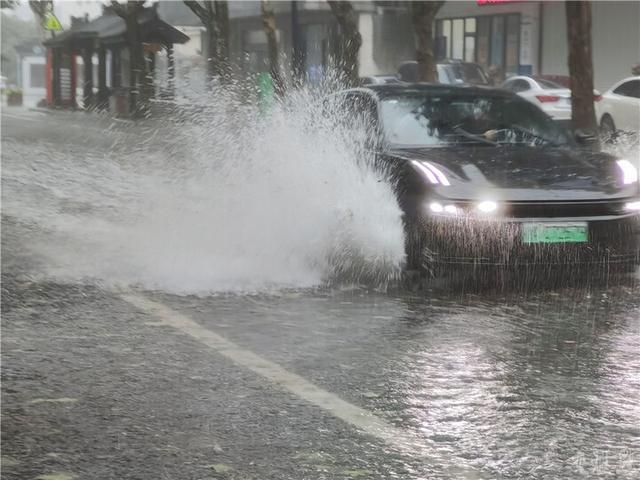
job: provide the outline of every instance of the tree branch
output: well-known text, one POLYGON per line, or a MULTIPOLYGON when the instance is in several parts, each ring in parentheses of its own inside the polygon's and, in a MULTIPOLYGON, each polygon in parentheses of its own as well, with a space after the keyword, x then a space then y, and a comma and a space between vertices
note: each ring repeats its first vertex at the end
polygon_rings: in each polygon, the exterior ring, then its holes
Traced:
POLYGON ((46 12, 51 8, 49 7, 52 6, 52 2, 49 0, 41 0, 43 1, 35 0, 29 0, 29 6, 33 13, 43 22, 46 12))
POLYGON ((183 0, 184 4, 198 17, 203 24, 207 23, 211 20, 210 11, 212 9, 208 9, 199 4, 197 0, 183 0))
POLYGON ((111 10, 117 15, 123 18, 126 18, 127 13, 125 5, 117 2, 116 0, 111 0, 111 10))

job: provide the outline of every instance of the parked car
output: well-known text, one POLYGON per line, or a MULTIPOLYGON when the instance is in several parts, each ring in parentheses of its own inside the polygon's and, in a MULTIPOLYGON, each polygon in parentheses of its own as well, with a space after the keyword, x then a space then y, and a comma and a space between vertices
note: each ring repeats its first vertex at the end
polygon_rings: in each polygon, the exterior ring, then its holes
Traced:
MULTIPOLYGON (((489 80, 486 74, 480 65, 473 63, 465 62, 454 60, 445 60, 437 64, 438 81, 442 84, 461 84, 484 85, 489 85, 489 80)), ((398 69, 398 77, 402 82, 415 83, 418 77, 418 65, 416 61, 406 61, 401 64, 398 69)))
POLYGON ((407 268, 433 274, 457 265, 485 266, 494 265, 521 267, 533 265, 570 267, 585 264, 595 264, 608 269, 617 264, 631 268, 640 263, 640 190, 637 167, 629 160, 582 148, 562 126, 553 121, 536 106, 515 94, 501 89, 467 86, 422 84, 375 85, 343 91, 329 98, 347 110, 341 118, 349 118, 348 125, 356 125, 359 118, 375 134, 370 146, 376 153, 376 166, 390 176, 403 216, 406 233, 407 268))
POLYGON ((394 83, 399 83, 399 79, 396 75, 388 74, 386 75, 375 75, 360 77, 360 83, 362 86, 369 85, 385 84, 394 83))
POLYGON ((570 121, 571 117, 571 90, 551 81, 539 77, 525 76, 513 76, 508 79, 502 84, 502 88, 509 90, 517 94, 523 98, 539 107, 546 113, 554 119, 560 121, 570 121))
POLYGON ((610 89, 603 94, 600 100, 596 102, 596 115, 600 126, 604 136, 609 138, 614 137, 619 131, 628 132, 640 132, 640 76, 635 76, 626 78, 613 85, 610 89))

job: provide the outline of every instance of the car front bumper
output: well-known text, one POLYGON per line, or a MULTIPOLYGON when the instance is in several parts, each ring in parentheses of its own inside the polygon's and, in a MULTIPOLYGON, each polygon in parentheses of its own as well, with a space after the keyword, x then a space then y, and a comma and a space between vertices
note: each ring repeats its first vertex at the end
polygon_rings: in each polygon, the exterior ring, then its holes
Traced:
POLYGON ((537 266, 556 266, 574 267, 588 265, 640 264, 640 214, 611 217, 599 217, 535 218, 508 218, 496 220, 482 220, 466 217, 462 218, 430 217, 425 220, 423 227, 425 234, 425 254, 431 264, 454 265, 537 266), (526 243, 523 238, 524 224, 529 223, 547 223, 555 224, 570 223, 586 223, 588 230, 588 240, 583 242, 561 243, 526 243))

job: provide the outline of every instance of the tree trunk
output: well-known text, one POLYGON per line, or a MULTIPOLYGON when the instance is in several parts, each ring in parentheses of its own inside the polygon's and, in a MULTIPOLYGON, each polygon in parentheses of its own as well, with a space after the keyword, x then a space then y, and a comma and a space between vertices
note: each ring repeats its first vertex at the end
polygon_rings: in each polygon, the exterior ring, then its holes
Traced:
POLYGON ((146 83, 145 79, 146 73, 145 69, 146 63, 144 59, 143 47, 141 42, 137 19, 137 14, 129 13, 126 20, 129 52, 130 56, 130 111, 134 113, 140 113, 144 110, 146 101, 145 95, 147 91, 145 87, 146 83))
POLYGON ((350 1, 336 1, 328 0, 329 5, 339 24, 342 32, 341 39, 341 57, 339 60, 339 65, 343 75, 345 83, 349 86, 359 86, 359 73, 358 56, 359 50, 362 44, 362 38, 358 29, 358 16, 353 7, 350 1))
POLYGON ((275 94, 280 97, 284 94, 284 86, 280 70, 276 22, 275 15, 271 4, 269 0, 261 0, 261 10, 263 27, 267 38, 269 61, 269 67, 270 73, 273 83, 275 94))
POLYGON ((111 9, 125 21, 126 26, 130 65, 129 106, 130 114, 138 115, 147 111, 148 105, 148 78, 146 74, 146 65, 140 29, 138 23, 138 17, 144 8, 144 0, 130 0, 125 4, 120 4, 115 0, 111 0, 111 9))
POLYGON ((185 5, 190 8, 193 13, 198 17, 205 29, 205 44, 203 54, 206 60, 207 70, 206 69, 207 80, 210 85, 218 73, 217 61, 218 57, 217 50, 217 37, 218 35, 214 4, 214 0, 205 0, 201 3, 194 0, 184 0, 185 5))
POLYGON ((213 24, 213 17, 205 26, 206 53, 204 52, 206 56, 207 80, 210 84, 217 74, 216 61, 216 38, 215 27, 213 24))
POLYGON ((221 82, 225 83, 230 80, 229 57, 229 19, 228 4, 226 1, 212 0, 207 0, 200 2, 193 0, 182 0, 200 20, 205 28, 206 40, 206 47, 207 51, 202 53, 206 54, 207 64, 207 76, 209 83, 216 77, 220 78, 221 82))
POLYGON ((229 46, 229 38, 230 32, 229 19, 228 2, 225 0, 214 0, 215 9, 216 37, 216 67, 222 83, 226 83, 230 82, 229 46))
POLYGON ((569 52, 568 60, 570 79, 572 114, 571 124, 574 131, 580 131, 587 135, 593 136, 596 144, 598 131, 594 103, 593 67, 592 58, 591 23, 591 4, 587 1, 566 1, 566 14, 569 52))
POLYGON ((445 1, 420 1, 411 3, 411 11, 415 34, 416 44, 417 81, 422 82, 439 83, 436 60, 434 52, 434 24, 435 16, 445 1))

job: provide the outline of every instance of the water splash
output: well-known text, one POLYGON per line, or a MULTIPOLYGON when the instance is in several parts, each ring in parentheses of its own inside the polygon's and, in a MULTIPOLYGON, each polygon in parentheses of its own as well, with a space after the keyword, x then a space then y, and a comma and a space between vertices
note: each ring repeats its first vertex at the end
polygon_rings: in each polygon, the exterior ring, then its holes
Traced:
POLYGON ((46 274, 73 281, 84 279, 110 285, 136 285, 182 293, 196 293, 313 287, 324 284, 363 283, 381 287, 397 276, 403 257, 403 234, 399 208, 389 182, 372 169, 363 143, 366 135, 354 135, 354 130, 336 128, 336 122, 321 121, 319 93, 299 90, 264 116, 256 106, 246 104, 232 88, 215 94, 162 120, 112 133, 110 148, 96 148, 89 138, 85 144, 3 142, 4 212, 47 231, 47 236, 33 237, 30 245, 49 259, 46 274))

